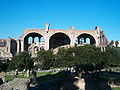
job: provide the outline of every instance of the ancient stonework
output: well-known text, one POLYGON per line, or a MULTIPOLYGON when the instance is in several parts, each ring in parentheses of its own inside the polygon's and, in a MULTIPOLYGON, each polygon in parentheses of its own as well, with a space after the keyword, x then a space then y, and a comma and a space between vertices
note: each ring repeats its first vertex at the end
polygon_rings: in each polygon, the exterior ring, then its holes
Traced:
POLYGON ((87 44, 91 44, 94 45, 98 47, 101 47, 101 50, 104 51, 105 49, 105 48, 109 42, 101 28, 101 27, 98 26, 94 28, 96 29, 90 30, 75 30, 73 25, 72 27, 71 25, 70 29, 50 29, 50 24, 47 23, 45 29, 25 29, 23 35, 18 38, 20 39, 17 40, 9 38, 5 39, 6 40, 1 39, 0 42, 0 57, 2 57, 6 58, 6 57, 10 58, 14 55, 25 50, 30 52, 34 58, 36 55, 38 50, 44 49, 46 50, 51 49, 55 49, 62 46, 63 47, 67 47, 65 46, 73 47, 76 43, 79 47, 80 46, 87 44))
POLYGON ((7 83, 5 83, 1 85, 0 86, 0 90, 28 90, 29 89, 29 85, 30 81, 31 80, 27 79, 15 78, 14 80, 7 83))
POLYGON ((3 59, 8 60, 9 58, 9 61, 12 57, 12 55, 15 55, 17 51, 17 43, 15 39, 8 38, 6 39, 0 39, 0 57, 3 59))

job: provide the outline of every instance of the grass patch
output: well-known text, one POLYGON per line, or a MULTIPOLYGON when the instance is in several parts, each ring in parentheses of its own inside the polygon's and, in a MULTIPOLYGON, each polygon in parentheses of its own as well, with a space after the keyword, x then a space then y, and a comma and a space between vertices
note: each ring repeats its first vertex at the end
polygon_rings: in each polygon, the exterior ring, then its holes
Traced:
POLYGON ((120 87, 113 87, 112 90, 120 90, 120 87))
POLYGON ((43 76, 51 74, 52 75, 58 73, 56 72, 37 72, 37 77, 43 76))
POLYGON ((68 72, 66 72, 62 71, 64 72, 53 73, 49 73, 43 76, 41 76, 37 77, 37 82, 46 82, 52 80, 60 79, 64 79, 64 78, 68 77, 68 72))
POLYGON ((9 75, 5 76, 5 81, 10 82, 8 81, 12 81, 15 77, 12 75, 9 75))
MULTIPOLYGON (((7 82, 11 81, 15 78, 28 78, 31 79, 32 77, 31 76, 27 77, 25 75, 25 73, 21 73, 23 74, 15 75, 7 75, 5 78, 5 79, 7 82)), ((37 72, 37 78, 48 75, 52 75, 57 73, 55 72, 37 72)))
POLYGON ((26 77, 23 75, 15 75, 17 76, 12 75, 9 75, 5 76, 5 81, 7 81, 7 82, 11 81, 15 78, 29 78, 31 77, 26 77))

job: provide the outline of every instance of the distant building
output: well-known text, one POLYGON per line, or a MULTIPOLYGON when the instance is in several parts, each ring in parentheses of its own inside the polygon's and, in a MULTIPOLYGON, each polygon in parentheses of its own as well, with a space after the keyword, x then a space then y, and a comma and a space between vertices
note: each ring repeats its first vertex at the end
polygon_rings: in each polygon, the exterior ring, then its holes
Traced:
POLYGON ((15 39, 8 38, 6 39, 0 39, 0 57, 3 59, 7 59, 5 60, 10 59, 11 59, 13 55, 15 55, 17 51, 17 43, 15 39))

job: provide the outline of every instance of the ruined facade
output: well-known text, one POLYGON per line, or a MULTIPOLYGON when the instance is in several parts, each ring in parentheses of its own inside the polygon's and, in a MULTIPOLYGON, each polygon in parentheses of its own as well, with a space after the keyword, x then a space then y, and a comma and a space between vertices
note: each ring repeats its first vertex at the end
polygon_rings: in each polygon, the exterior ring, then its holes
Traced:
POLYGON ((95 27, 95 29, 93 30, 75 30, 73 25, 72 27, 71 25, 70 29, 50 29, 50 24, 47 23, 45 29, 26 29, 21 37, 20 36, 18 41, 17 39, 17 51, 18 53, 25 50, 31 51, 32 54, 36 53, 36 50, 44 49, 46 50, 50 49, 54 49, 60 46, 63 46, 68 45, 72 47, 76 44, 79 45, 87 44, 91 44, 95 45, 102 48, 101 49, 101 50, 105 50, 105 48, 108 43, 108 41, 104 33, 101 29, 100 27, 95 27))
POLYGON ((17 43, 15 39, 8 38, 6 39, 0 39, 0 57, 3 59, 8 60, 6 59, 11 59, 13 55, 15 55, 17 51, 17 43))
MULTIPOLYGON (((106 46, 107 46, 108 42, 108 41, 105 34, 104 33, 99 26, 95 27, 95 29, 91 30, 75 30, 73 25, 72 27, 71 25, 70 29, 50 29, 50 24, 46 23, 46 28, 44 29, 25 29, 23 35, 18 38, 20 39, 16 40, 17 46, 16 46, 17 48, 16 53, 17 53, 21 52, 25 50, 31 52, 33 56, 34 54, 35 56, 35 52, 36 54, 38 50, 45 49, 45 50, 52 49, 56 49, 57 47, 64 46, 69 46, 73 47, 76 43, 78 46, 86 44, 90 44, 94 45, 98 47, 101 47, 101 50, 104 51, 106 46)), ((11 54, 13 54, 12 52, 11 54)))

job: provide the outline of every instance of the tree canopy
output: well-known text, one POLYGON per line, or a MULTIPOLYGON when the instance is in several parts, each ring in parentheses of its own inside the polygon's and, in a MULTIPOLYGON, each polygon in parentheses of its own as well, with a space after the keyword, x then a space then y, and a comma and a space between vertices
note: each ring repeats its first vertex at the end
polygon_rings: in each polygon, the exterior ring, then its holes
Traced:
POLYGON ((9 63, 9 67, 7 67, 13 70, 16 69, 22 70, 23 69, 29 69, 33 67, 33 59, 31 58, 31 54, 29 52, 25 51, 21 52, 17 55, 13 56, 12 61, 9 63))
POLYGON ((66 48, 60 48, 58 51, 57 56, 55 62, 56 67, 72 67, 76 66, 80 68, 85 71, 92 71, 97 69, 101 69, 103 68, 102 64, 103 66, 102 62, 103 64, 102 51, 101 53, 100 48, 95 47, 97 46, 90 45, 86 45, 84 46, 74 47, 68 48, 64 49, 66 48))
MULTIPOLYGON (((106 48, 106 51, 102 53, 100 48, 93 45, 85 45, 83 46, 78 46, 67 48, 59 48, 58 52, 55 54, 54 55, 53 50, 42 50, 38 51, 37 56, 35 59, 36 65, 39 68, 43 69, 58 68, 62 67, 63 69, 64 67, 67 68, 76 67, 83 71, 87 72, 90 71, 94 71, 99 70, 110 67, 115 66, 120 66, 120 49, 117 47, 111 47, 109 44, 106 48)), ((11 63, 10 61, 9 67, 12 69, 21 69, 26 68, 24 69, 31 68, 33 65, 33 61, 29 52, 24 51, 13 57, 11 63)))
POLYGON ((108 66, 120 66, 120 50, 118 48, 114 47, 107 46, 109 47, 106 48, 106 52, 104 52, 105 56, 106 59, 104 60, 107 60, 108 64, 107 62, 108 66))
POLYGON ((40 50, 40 52, 39 50, 36 58, 36 61, 39 66, 39 68, 44 69, 50 69, 50 67, 52 67, 54 59, 53 51, 51 50, 46 50, 48 51, 44 50, 40 50))
POLYGON ((119 50, 115 47, 109 47, 111 46, 106 47, 106 51, 102 53, 100 48, 93 45, 85 45, 83 46, 76 47, 64 48, 59 48, 59 49, 56 55, 55 60, 52 61, 55 61, 51 63, 53 63, 53 67, 58 67, 56 68, 63 67, 78 67, 83 70, 86 71, 92 71, 99 70, 113 66, 120 66, 120 50, 119 50))

